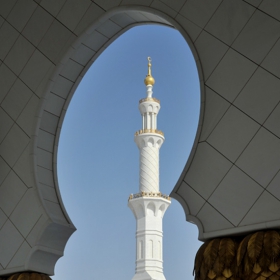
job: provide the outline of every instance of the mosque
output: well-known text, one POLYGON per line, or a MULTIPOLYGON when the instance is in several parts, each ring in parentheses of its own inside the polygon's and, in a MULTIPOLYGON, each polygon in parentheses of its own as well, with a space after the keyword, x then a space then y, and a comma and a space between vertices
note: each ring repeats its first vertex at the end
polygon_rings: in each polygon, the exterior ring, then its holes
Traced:
MULTIPOLYGON (((195 59, 200 80, 200 118, 194 145, 181 175, 169 196, 179 201, 185 212, 187 221, 196 224, 199 230, 199 239, 204 242, 195 259, 195 280, 263 279, 280 280, 280 127, 280 2, 276 0, 14 0, 2 0, 0 4, 0 249, 0 279, 49 279, 53 275, 56 262, 63 254, 67 241, 76 229, 63 205, 58 186, 56 161, 59 137, 64 117, 70 100, 83 76, 96 59, 115 39, 134 26, 145 24, 158 24, 177 29, 187 41, 195 59)), ((157 111, 146 114, 147 107, 159 104, 150 94, 152 89, 152 79, 148 79, 147 86, 148 97, 140 105, 141 113, 149 119, 135 137, 140 152, 147 153, 158 143, 158 150, 164 139, 163 135, 157 131, 156 122, 157 111), (142 145, 140 139, 149 142, 148 149, 142 145)), ((158 265, 160 258, 160 238, 153 236, 154 228, 145 228, 150 230, 150 237, 139 234, 136 241, 139 247, 135 279, 144 272, 157 279, 165 279, 159 266, 156 272, 146 268, 145 252, 154 254, 154 264, 158 265)), ((151 214, 161 207, 162 217, 169 204, 168 196, 151 196, 144 193, 160 193, 156 185, 151 188, 140 184, 139 198, 135 193, 129 200, 129 205, 138 220, 142 206, 151 214)))

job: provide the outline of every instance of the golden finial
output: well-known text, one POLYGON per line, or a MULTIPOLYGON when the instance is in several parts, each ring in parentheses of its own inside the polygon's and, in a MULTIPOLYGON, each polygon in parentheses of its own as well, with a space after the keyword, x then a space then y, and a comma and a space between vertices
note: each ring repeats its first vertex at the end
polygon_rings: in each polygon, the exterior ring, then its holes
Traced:
POLYGON ((153 77, 152 78, 151 69, 151 65, 152 67, 151 60, 152 62, 151 57, 146 58, 148 59, 148 74, 147 74, 145 79, 144 81, 145 85, 154 85, 155 81, 153 77))

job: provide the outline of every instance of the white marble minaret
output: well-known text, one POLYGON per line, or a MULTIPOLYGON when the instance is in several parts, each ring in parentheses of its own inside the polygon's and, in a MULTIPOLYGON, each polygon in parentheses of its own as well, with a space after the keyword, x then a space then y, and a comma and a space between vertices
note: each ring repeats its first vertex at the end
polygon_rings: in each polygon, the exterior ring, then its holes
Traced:
POLYGON ((155 81, 151 74, 151 59, 148 57, 148 74, 144 80, 147 91, 147 96, 139 101, 139 108, 142 118, 142 129, 135 133, 135 140, 140 152, 140 166, 139 193, 130 195, 128 204, 134 215, 137 223, 136 232, 136 269, 135 274, 132 280, 166 280, 163 273, 162 246, 162 220, 165 212, 171 202, 169 197, 160 193, 159 188, 159 150, 165 139, 163 133, 157 129, 157 115, 160 109, 160 101, 152 97, 153 91, 152 91, 155 81))

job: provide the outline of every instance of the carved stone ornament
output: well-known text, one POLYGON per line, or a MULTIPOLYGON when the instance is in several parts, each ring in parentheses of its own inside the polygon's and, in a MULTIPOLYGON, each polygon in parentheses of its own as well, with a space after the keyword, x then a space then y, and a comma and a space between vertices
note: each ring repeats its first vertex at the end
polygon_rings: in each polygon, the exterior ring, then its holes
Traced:
POLYGON ((33 272, 26 272, 22 273, 19 273, 4 277, 0 277, 0 280, 50 280, 52 279, 48 276, 47 275, 33 272))
POLYGON ((228 279, 235 280, 276 280, 280 279, 280 231, 276 230, 270 230, 268 231, 261 231, 250 234, 242 238, 236 237, 217 238, 206 242, 201 246, 196 255, 194 271, 195 275, 195 280, 224 280, 228 279))

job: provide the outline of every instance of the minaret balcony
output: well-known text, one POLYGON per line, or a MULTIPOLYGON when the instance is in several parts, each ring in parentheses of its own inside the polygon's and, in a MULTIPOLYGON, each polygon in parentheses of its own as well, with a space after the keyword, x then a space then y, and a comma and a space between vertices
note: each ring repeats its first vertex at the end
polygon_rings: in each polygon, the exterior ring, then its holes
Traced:
POLYGON ((144 130, 140 130, 136 131, 135 136, 139 135, 140 134, 149 133, 153 133, 158 134, 162 136, 164 136, 164 133, 162 131, 155 129, 142 129, 144 130))
POLYGON ((146 97, 148 98, 144 98, 140 100, 139 99, 139 104, 144 103, 142 102, 152 101, 157 103, 160 104, 160 100, 157 99, 152 97, 146 97))
POLYGON ((142 192, 135 194, 131 194, 129 197, 128 201, 132 199, 138 198, 141 197, 160 197, 166 199, 170 201, 172 199, 167 195, 163 194, 160 192, 155 193, 153 192, 142 192))

